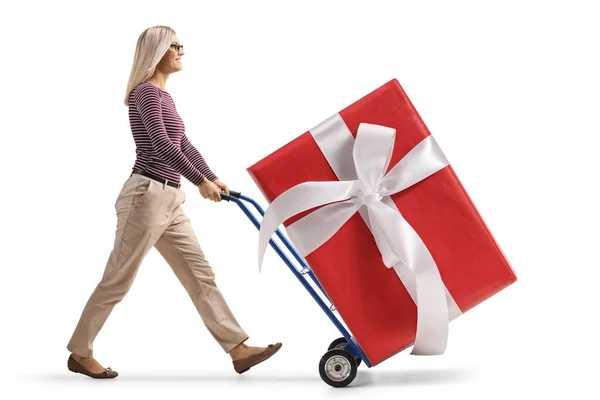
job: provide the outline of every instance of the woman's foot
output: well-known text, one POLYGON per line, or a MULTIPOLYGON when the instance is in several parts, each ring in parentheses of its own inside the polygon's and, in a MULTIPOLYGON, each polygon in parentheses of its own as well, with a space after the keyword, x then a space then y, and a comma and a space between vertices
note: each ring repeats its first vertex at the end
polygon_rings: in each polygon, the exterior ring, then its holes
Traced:
POLYGON ((282 346, 282 343, 271 344, 266 347, 258 347, 248 346, 242 343, 230 351, 230 355, 233 361, 234 369, 240 374, 247 371, 252 367, 266 360, 276 353, 282 346))
POLYGON ((266 349, 266 347, 260 347, 248 346, 244 343, 241 343, 230 351, 229 354, 233 361, 246 358, 250 356, 264 352, 266 349))
POLYGON ((112 378, 117 377, 118 373, 110 368, 105 368, 97 361, 92 357, 88 358, 79 356, 72 353, 69 358, 68 363, 68 368, 73 372, 81 373, 94 378, 112 378))
POLYGON ((72 353, 71 355, 79 364, 92 373, 98 374, 102 373, 105 369, 99 362, 92 357, 93 358, 88 358, 82 357, 72 353))

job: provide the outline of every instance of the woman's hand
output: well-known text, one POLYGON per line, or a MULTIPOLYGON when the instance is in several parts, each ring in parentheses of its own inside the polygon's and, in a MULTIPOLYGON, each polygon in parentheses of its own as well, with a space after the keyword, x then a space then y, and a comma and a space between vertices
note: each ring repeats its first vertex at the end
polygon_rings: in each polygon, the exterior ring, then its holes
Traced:
POLYGON ((221 201, 220 191, 220 187, 213 182, 212 182, 205 177, 197 186, 199 188, 200 194, 205 198, 217 202, 221 201))
POLYGON ((216 184, 225 194, 230 195, 228 186, 219 179, 214 179, 216 180, 212 181, 215 185, 216 184))

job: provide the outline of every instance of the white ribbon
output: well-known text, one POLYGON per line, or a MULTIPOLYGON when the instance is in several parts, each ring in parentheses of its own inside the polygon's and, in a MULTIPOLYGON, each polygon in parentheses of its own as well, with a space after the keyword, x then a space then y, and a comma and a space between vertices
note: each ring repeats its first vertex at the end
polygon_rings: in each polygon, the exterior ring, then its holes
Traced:
MULTIPOLYGON (((344 146, 334 147, 335 135, 331 135, 330 145, 321 137, 317 142, 321 148, 328 147, 328 160, 334 169, 350 170, 352 159, 356 180, 305 182, 292 187, 273 200, 266 210, 260 229, 258 262, 260 271, 265 250, 272 235, 279 225, 292 216, 315 207, 325 205, 292 224, 288 229, 290 239, 303 257, 309 254, 327 241, 358 211, 365 217, 386 267, 393 268, 406 287, 414 286, 413 298, 417 306, 417 327, 415 343, 411 355, 432 355, 443 354, 447 344, 450 303, 454 316, 458 308, 445 288, 434 260, 419 236, 403 217, 389 196, 415 184, 446 167, 449 163, 433 137, 429 136, 416 146, 386 174, 392 155, 396 133, 394 129, 377 125, 362 123, 359 127, 354 143, 346 141, 344 146), (348 142, 352 147, 352 157, 343 157, 349 150, 348 142), (403 266, 409 268, 412 273, 408 274, 403 266)), ((314 130, 323 132, 347 128, 337 113, 314 130)))

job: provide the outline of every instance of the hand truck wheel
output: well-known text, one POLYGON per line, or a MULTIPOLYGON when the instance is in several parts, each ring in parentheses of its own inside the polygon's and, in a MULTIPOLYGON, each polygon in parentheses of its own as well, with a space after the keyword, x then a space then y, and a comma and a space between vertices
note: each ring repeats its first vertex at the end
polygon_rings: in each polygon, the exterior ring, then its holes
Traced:
MULTIPOLYGON (((348 342, 347 341, 345 337, 341 337, 337 339, 336 339, 329 345, 328 350, 339 349, 344 349, 344 348, 348 342)), ((356 359, 357 366, 361 366, 360 365, 362 361, 361 357, 356 359)))
POLYGON ((355 378, 357 374, 357 363, 352 354, 345 350, 339 349, 333 349, 326 352, 324 356, 321 359, 319 365, 319 373, 324 382, 333 387, 344 387, 350 384, 355 378))

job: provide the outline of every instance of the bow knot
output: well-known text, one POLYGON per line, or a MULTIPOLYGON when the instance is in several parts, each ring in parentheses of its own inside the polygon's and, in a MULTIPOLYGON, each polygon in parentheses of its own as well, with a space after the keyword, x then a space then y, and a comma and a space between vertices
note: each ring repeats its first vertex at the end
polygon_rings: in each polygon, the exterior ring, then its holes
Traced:
POLYGON ((373 185, 370 185, 360 180, 356 180, 353 192, 356 192, 349 199, 356 201, 361 204, 370 205, 382 200, 384 195, 378 190, 379 182, 373 185))
POLYGON ((375 203, 382 200, 383 197, 384 196, 377 192, 371 192, 373 193, 362 194, 358 196, 358 197, 363 204, 368 205, 375 203))

